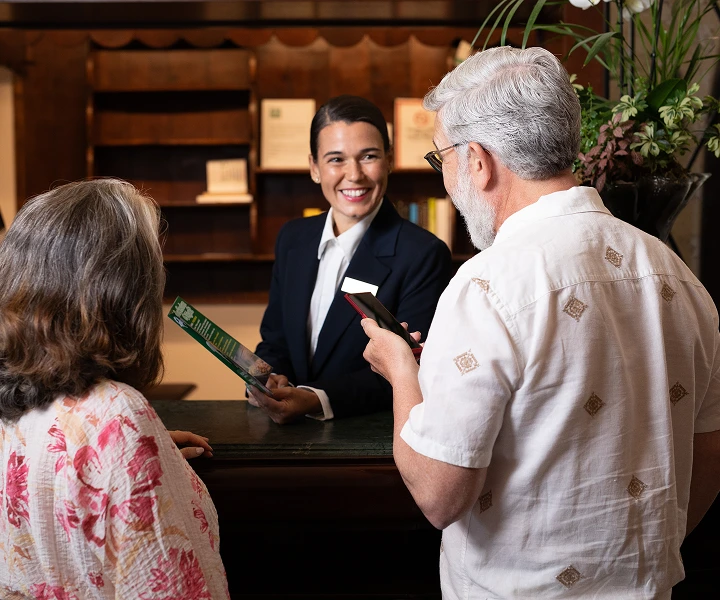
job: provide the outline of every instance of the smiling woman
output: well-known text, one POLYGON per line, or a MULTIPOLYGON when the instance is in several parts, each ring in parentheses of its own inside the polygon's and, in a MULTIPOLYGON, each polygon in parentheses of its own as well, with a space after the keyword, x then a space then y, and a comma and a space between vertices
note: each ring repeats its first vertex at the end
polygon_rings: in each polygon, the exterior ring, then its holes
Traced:
POLYGON ((438 298, 450 279, 450 250, 433 235, 401 218, 385 195, 391 164, 391 150, 386 122, 379 108, 368 100, 354 96, 338 96, 319 108, 310 127, 310 176, 320 187, 331 208, 326 214, 289 222, 278 234, 269 303, 261 325, 262 340, 255 353, 275 368, 268 384, 274 398, 250 391, 249 401, 264 410, 275 422, 284 423, 306 415, 326 419, 391 408, 391 388, 382 377, 372 372, 362 355, 367 341, 355 312, 343 298, 343 286, 350 279, 356 287, 352 291, 374 291, 381 302, 401 321, 406 321, 411 329, 427 332, 438 298))

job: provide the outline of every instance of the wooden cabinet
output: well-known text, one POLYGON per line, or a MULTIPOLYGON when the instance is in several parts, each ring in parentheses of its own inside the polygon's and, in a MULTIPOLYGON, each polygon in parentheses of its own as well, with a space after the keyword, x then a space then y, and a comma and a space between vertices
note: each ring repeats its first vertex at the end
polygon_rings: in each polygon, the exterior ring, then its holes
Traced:
MULTIPOLYGON (((411 35, 405 42, 388 48, 366 37, 350 48, 334 46, 322 37, 303 46, 293 47, 274 40, 250 50, 225 41, 219 48, 177 47, 154 49, 135 42, 118 49, 93 46, 88 53, 87 146, 87 170, 89 176, 114 176, 129 180, 160 203, 167 228, 163 253, 168 271, 167 298, 180 294, 192 301, 225 302, 265 302, 269 288, 275 241, 280 228, 290 219, 301 217, 305 208, 327 209, 327 203, 306 170, 263 169, 258 163, 260 122, 257 109, 260 98, 313 98, 318 107, 332 97, 343 93, 367 96, 379 106, 388 121, 392 122, 395 97, 420 97, 449 70, 450 47, 424 45, 411 35), (198 204, 194 198, 206 189, 206 161, 244 157, 248 164, 248 186, 254 200, 249 204, 198 204)), ((445 195, 442 177, 430 169, 397 170, 390 177, 388 195, 393 202, 411 202, 445 195)), ((473 253, 461 219, 457 219, 454 252, 460 261, 473 253)))

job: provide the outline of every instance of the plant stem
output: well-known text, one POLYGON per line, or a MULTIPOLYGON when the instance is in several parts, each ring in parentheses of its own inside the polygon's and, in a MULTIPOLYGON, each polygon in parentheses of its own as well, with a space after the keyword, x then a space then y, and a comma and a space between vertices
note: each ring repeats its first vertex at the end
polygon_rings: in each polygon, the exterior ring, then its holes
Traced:
POLYGON ((704 147, 704 141, 707 135, 714 125, 715 120, 717 116, 717 111, 712 111, 708 117, 708 124, 704 131, 702 136, 698 142, 687 164, 687 171, 690 172, 694 163, 703 147, 704 147))
POLYGON ((629 71, 628 92, 631 97, 634 96, 634 90, 635 72, 634 68, 635 62, 635 24, 634 19, 631 18, 630 23, 630 56, 629 71))
POLYGON ((662 26, 661 15, 662 17, 663 0, 658 0, 656 11, 653 35, 653 42, 651 54, 651 65, 649 79, 650 88, 652 89, 655 85, 655 84, 657 49, 660 31, 660 27, 662 26))
POLYGON ((623 0, 618 0, 618 30, 620 37, 620 42, 619 47, 620 51, 619 62, 619 87, 621 96, 625 93, 625 57, 624 38, 623 15, 623 8, 624 4, 623 0))
MULTIPOLYGON (((604 97, 609 99, 610 95, 610 71, 607 67, 604 71, 604 97)), ((604 28, 603 32, 605 33, 610 30, 610 3, 605 3, 604 10, 605 15, 604 24, 604 28)), ((608 57, 611 58, 611 55, 608 57)))

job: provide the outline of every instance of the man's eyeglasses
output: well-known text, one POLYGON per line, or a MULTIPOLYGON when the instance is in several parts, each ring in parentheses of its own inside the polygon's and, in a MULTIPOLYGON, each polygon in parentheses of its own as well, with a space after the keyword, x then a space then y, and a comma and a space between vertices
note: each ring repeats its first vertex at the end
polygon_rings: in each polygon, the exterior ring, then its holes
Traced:
POLYGON ((445 148, 428 152, 423 158, 438 172, 442 173, 442 168, 443 160, 441 154, 446 151, 466 143, 468 142, 463 141, 452 145, 445 148))

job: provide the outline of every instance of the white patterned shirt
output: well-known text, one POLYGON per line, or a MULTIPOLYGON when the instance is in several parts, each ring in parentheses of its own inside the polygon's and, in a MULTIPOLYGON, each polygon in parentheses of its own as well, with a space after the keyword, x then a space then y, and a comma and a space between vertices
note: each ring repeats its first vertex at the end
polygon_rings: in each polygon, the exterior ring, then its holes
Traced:
POLYGON ((720 430, 720 356, 717 312, 709 295, 683 262, 660 241, 611 216, 593 188, 577 187, 545 196, 509 217, 499 230, 493 245, 463 265, 441 298, 424 348, 419 377, 424 402, 413 408, 401 436, 416 452, 453 465, 488 469, 485 488, 471 511, 444 531, 440 563, 444 599, 527 598, 670 598, 670 588, 684 577, 679 549, 685 535, 692 461, 693 433, 720 430))

